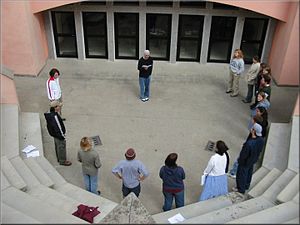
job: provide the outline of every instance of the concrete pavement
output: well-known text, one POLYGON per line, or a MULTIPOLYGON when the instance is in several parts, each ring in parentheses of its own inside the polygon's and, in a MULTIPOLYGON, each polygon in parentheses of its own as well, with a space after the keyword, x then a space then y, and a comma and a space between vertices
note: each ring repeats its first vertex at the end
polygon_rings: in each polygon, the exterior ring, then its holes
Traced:
MULTIPOLYGON (((84 136, 92 136, 99 135, 103 145, 95 147, 99 152, 102 163, 99 187, 104 197, 116 202, 122 202, 121 185, 120 181, 112 175, 111 169, 119 160, 123 159, 126 149, 132 147, 137 151, 137 158, 144 163, 150 172, 150 176, 142 183, 142 190, 139 198, 151 214, 162 212, 163 196, 161 190, 161 181, 158 175, 159 170, 168 154, 172 152, 178 152, 178 164, 185 168, 186 176, 185 204, 197 202, 201 190, 200 177, 212 153, 204 149, 208 141, 224 140, 229 147, 231 166, 239 153, 241 146, 248 134, 247 125, 250 118, 249 104, 245 104, 241 101, 246 94, 246 84, 243 77, 240 81, 240 96, 233 98, 225 93, 227 84, 228 70, 228 64, 214 64, 180 63, 172 64, 160 61, 154 62, 150 101, 143 103, 139 99, 138 73, 136 69, 137 61, 129 60, 120 60, 113 62, 97 59, 91 59, 83 61, 72 59, 49 60, 37 77, 15 76, 16 86, 22 112, 40 112, 44 150, 44 155, 69 182, 83 188, 83 180, 81 172, 81 164, 76 160, 80 139, 84 136), (43 113, 49 109, 45 86, 49 71, 53 66, 61 71, 61 83, 64 105, 62 110, 67 131, 67 149, 68 159, 73 162, 72 166, 66 167, 58 165, 55 155, 53 138, 48 134, 43 113)), ((278 87, 272 82, 271 107, 269 113, 269 122, 289 122, 291 117, 298 92, 298 88, 292 87, 278 87)), ((235 185, 235 181, 229 177, 229 189, 235 185)))

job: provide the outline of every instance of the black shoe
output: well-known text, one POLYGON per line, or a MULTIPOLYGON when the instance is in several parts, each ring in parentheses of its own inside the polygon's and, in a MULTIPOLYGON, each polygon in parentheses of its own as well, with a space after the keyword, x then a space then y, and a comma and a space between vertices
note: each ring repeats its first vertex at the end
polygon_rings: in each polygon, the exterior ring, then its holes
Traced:
POLYGON ((66 118, 62 118, 61 117, 62 121, 66 121, 66 118))
POLYGON ((232 92, 232 90, 227 90, 226 92, 227 94, 232 92))
POLYGON ((101 191, 99 190, 97 190, 98 195, 101 195, 101 191))

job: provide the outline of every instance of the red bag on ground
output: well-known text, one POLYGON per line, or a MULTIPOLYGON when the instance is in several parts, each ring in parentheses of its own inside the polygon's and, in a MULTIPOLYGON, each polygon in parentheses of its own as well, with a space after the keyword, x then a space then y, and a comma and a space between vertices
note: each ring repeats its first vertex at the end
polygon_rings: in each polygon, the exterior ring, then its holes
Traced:
POLYGON ((78 210, 71 214, 78 217, 90 223, 93 223, 93 218, 99 214, 100 212, 99 210, 98 212, 98 207, 90 207, 86 205, 80 204, 81 205, 77 206, 78 210))

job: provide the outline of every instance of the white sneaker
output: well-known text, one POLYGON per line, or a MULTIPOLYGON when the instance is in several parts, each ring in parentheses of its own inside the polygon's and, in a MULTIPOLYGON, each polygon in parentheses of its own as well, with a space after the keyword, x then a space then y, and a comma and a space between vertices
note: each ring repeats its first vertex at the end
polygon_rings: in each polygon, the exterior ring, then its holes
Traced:
POLYGON ((238 188, 237 187, 233 187, 232 189, 234 192, 238 192, 238 188))
POLYGON ((146 96, 145 101, 148 101, 150 99, 147 97, 146 96))
POLYGON ((227 175, 232 178, 235 179, 236 177, 236 175, 233 175, 229 173, 227 175))

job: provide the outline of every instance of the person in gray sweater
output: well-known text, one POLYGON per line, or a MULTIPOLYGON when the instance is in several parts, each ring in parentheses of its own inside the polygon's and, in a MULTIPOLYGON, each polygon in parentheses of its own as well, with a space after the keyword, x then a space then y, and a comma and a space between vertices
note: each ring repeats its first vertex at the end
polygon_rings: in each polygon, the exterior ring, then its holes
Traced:
POLYGON ((102 193, 98 190, 98 171, 101 166, 101 163, 99 155, 92 147, 92 143, 90 138, 86 137, 83 137, 80 142, 81 151, 80 149, 78 152, 78 161, 82 163, 82 169, 84 180, 85 185, 87 191, 100 195, 102 193))

